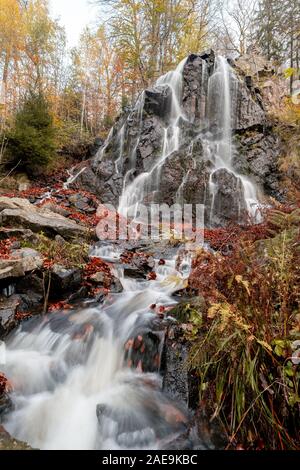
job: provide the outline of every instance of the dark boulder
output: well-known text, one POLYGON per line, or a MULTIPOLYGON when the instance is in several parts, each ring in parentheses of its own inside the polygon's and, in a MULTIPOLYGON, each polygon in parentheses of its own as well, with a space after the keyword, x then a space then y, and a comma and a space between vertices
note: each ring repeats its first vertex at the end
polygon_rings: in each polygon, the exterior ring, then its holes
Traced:
POLYGON ((20 301, 19 297, 17 295, 13 295, 9 298, 5 297, 0 297, 0 338, 2 338, 8 334, 16 325, 16 317, 17 311, 20 301))
POLYGON ((146 90, 145 93, 144 106, 144 110, 147 114, 152 115, 152 114, 157 116, 168 121, 171 109, 171 89, 167 86, 158 86, 151 89, 146 90))
POLYGON ((212 182, 214 185, 214 195, 212 204, 213 214, 213 219, 211 223, 218 226, 223 226, 232 220, 239 222, 241 222, 247 218, 247 210, 244 202, 244 189, 240 178, 233 173, 223 168, 215 171, 212 175, 212 182))
POLYGON ((161 368, 161 373, 163 376, 163 389, 166 393, 177 401, 184 404, 191 409, 196 409, 198 402, 198 381, 189 370, 187 365, 189 356, 190 344, 184 337, 183 331, 180 324, 172 324, 168 329, 166 335, 162 357, 161 368))
POLYGON ((59 298, 64 295, 68 293, 73 292, 79 288, 81 284, 82 278, 82 271, 77 268, 73 268, 69 269, 57 264, 55 264, 51 269, 51 283, 50 294, 51 298, 59 298))

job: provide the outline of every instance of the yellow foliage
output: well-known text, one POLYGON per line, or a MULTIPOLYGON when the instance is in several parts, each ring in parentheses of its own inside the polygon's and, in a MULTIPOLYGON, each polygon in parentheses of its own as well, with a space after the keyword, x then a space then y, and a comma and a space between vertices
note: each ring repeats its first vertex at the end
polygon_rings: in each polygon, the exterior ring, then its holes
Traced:
POLYGON ((250 297, 249 281, 242 279, 244 278, 240 275, 236 275, 235 278, 235 279, 238 284, 242 284, 245 289, 250 297))

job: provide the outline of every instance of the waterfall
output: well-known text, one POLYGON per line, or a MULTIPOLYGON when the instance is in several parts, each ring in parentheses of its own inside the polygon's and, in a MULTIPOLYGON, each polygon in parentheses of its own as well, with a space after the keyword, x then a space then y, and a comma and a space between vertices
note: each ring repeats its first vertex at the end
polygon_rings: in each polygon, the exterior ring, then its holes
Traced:
MULTIPOLYGON (((235 119, 235 109, 233 108, 234 98, 238 83, 233 71, 224 57, 218 56, 215 61, 214 71, 208 82, 208 105, 209 125, 213 132, 213 138, 209 144, 210 148, 211 161, 214 167, 211 172, 209 182, 209 188, 211 196, 210 222, 213 226, 216 209, 218 185, 213 181, 219 169, 223 169, 232 174, 236 180, 237 197, 244 201, 245 206, 248 213, 257 222, 259 217, 257 211, 259 207, 255 185, 248 179, 242 175, 240 175, 233 169, 232 162, 233 155, 232 124, 235 119)), ((238 217, 240 215, 241 209, 241 202, 239 201, 238 217)))
POLYGON ((185 120, 186 118, 182 110, 181 104, 182 98, 182 89, 183 85, 182 74, 187 59, 183 59, 178 66, 175 71, 169 72, 157 80, 156 86, 168 86, 171 90, 171 103, 170 122, 164 133, 162 156, 157 165, 159 167, 169 155, 178 149, 180 144, 180 121, 181 119, 185 120))
MULTIPOLYGON (((201 93, 199 106, 199 130, 196 138, 189 143, 186 158, 192 160, 190 166, 178 187, 174 202, 184 202, 183 196, 184 188, 187 183, 192 171, 196 171, 197 163, 193 153, 193 145, 196 140, 201 141, 205 154, 205 159, 210 161, 211 165, 207 186, 205 201, 198 202, 209 205, 209 219, 207 223, 212 226, 218 223, 218 216, 223 210, 222 192, 219 186, 226 177, 235 193, 235 209, 237 222, 244 220, 247 212, 254 220, 259 221, 258 211, 259 207, 256 187, 248 178, 236 172, 233 166, 233 156, 236 151, 233 139, 233 126, 236 114, 236 96, 239 84, 234 72, 225 57, 219 56, 215 60, 213 74, 209 73, 206 61, 202 59, 201 79, 201 93)), ((189 125, 195 127, 194 116, 189 116, 189 109, 186 114, 182 105, 183 81, 183 72, 188 59, 184 59, 175 70, 167 73, 158 79, 155 84, 154 90, 168 88, 171 94, 170 110, 167 121, 163 129, 161 151, 148 170, 136 175, 136 155, 138 146, 143 133, 143 123, 145 118, 143 112, 145 94, 140 97, 134 110, 138 123, 138 133, 131 152, 129 156, 130 166, 124 178, 122 195, 120 199, 119 212, 124 216, 128 215, 138 220, 139 204, 152 201, 162 188, 161 171, 168 158, 181 148, 182 130, 189 125)), ((123 153, 125 129, 123 125, 118 136, 120 152, 115 166, 120 169, 123 153)), ((163 199, 160 195, 157 199, 163 199)), ((141 219, 141 223, 146 222, 141 219)))
MULTIPOLYGON (((187 59, 183 59, 179 64, 175 71, 168 72, 157 80, 155 87, 163 87, 168 86, 171 91, 171 107, 169 120, 169 124, 165 127, 164 132, 161 155, 149 171, 141 173, 133 180, 131 184, 127 184, 127 179, 125 175, 125 182, 119 206, 119 213, 125 216, 130 212, 131 217, 138 215, 138 207, 139 203, 143 202, 144 197, 149 190, 158 191, 160 182, 160 170, 167 157, 179 148, 180 142, 180 121, 186 119, 182 110, 181 104, 183 83, 182 74, 187 59)), ((142 111, 139 110, 140 122, 140 131, 141 133, 142 115, 142 111)), ((138 142, 135 147, 135 153, 137 148, 138 142)))
POLYGON ((67 173, 69 173, 69 177, 65 183, 63 185, 63 189, 68 189, 70 185, 74 183, 79 176, 88 168, 86 167, 84 167, 77 172, 78 173, 73 174, 74 169, 71 169, 71 171, 67 173))
MULTIPOLYGON (((190 414, 185 407, 175 402, 163 393, 159 372, 164 336, 162 324, 158 321, 160 309, 169 308, 176 304, 173 294, 185 287, 191 268, 191 255, 167 257, 164 261, 154 259, 155 280, 138 280, 128 277, 121 265, 122 243, 119 247, 102 244, 93 248, 89 256, 100 257, 113 265, 113 273, 122 284, 123 292, 107 296, 101 305, 86 300, 82 309, 53 312, 42 317, 34 317, 19 327, 7 341, 7 360, 3 370, 13 385, 12 399, 15 407, 6 417, 5 426, 12 435, 40 449, 166 449, 186 432, 190 414), (144 340, 151 334, 151 348, 145 348, 144 340), (144 366, 144 359, 151 363, 151 371, 144 366), (136 364, 136 350, 140 353, 136 364)), ((176 190, 175 199, 184 203, 184 189, 192 172, 198 171, 198 158, 207 165, 208 177, 205 173, 205 196, 199 203, 207 203, 209 217, 208 224, 215 226, 229 187, 235 199, 228 202, 236 205, 234 215, 238 218, 244 210, 255 217, 258 205, 256 188, 252 182, 234 169, 234 156, 236 151, 232 134, 235 120, 235 95, 239 81, 225 58, 217 57, 212 71, 203 58, 199 81, 200 99, 196 106, 197 117, 186 109, 183 74, 187 59, 181 62, 175 71, 170 72, 156 80, 155 89, 170 91, 170 107, 160 123, 163 127, 160 152, 145 171, 138 173, 142 167, 138 152, 143 135, 145 120, 145 92, 140 95, 132 112, 111 131, 94 162, 95 169, 99 163, 106 167, 106 153, 113 147, 115 179, 123 177, 123 188, 118 211, 126 216, 129 210, 131 217, 138 217, 139 205, 163 188, 162 169, 166 163, 172 164, 172 156, 181 151, 184 143, 184 156, 190 164, 176 190), (199 142, 203 151, 195 152, 199 142), (222 183, 226 191, 219 191, 222 183)), ((84 168, 76 176, 71 175, 67 185, 80 175, 84 168)))
POLYGON ((118 174, 122 174, 123 166, 123 157, 124 149, 125 137, 125 133, 126 127, 124 122, 119 132, 118 138, 119 142, 119 154, 118 158, 115 163, 115 167, 117 175, 118 174))
POLYGON ((112 127, 105 141, 103 146, 98 150, 95 160, 94 165, 97 165, 102 159, 113 137, 113 134, 114 128, 112 127))

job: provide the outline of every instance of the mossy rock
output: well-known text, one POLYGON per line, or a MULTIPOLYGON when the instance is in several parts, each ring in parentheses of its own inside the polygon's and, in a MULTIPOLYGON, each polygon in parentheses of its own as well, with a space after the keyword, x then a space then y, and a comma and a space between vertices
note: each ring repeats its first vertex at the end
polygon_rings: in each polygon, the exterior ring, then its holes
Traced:
POLYGON ((12 450, 34 450, 34 449, 30 447, 27 443, 20 441, 11 437, 9 433, 1 426, 0 427, 0 451, 5 450, 11 451, 12 450))
POLYGON ((200 318, 202 324, 202 313, 206 311, 207 306, 206 302, 204 298, 200 296, 191 298, 188 302, 182 302, 177 305, 169 312, 170 316, 174 317, 178 322, 183 323, 190 323, 188 322, 196 323, 200 323, 200 318))

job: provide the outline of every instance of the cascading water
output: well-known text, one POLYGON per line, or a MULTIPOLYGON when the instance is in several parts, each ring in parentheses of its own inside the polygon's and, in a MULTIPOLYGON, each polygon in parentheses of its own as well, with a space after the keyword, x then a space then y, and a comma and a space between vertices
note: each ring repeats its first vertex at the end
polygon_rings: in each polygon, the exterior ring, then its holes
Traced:
MULTIPOLYGON (((161 392, 161 379, 157 373, 143 373, 143 361, 139 361, 136 369, 130 368, 135 348, 133 337, 141 342, 142 335, 153 330, 158 318, 150 307, 156 301, 157 307, 174 305, 173 292, 183 286, 189 273, 190 259, 181 261, 181 273, 175 267, 175 259, 166 260, 165 266, 156 261, 157 279, 152 281, 138 281, 124 277, 122 269, 116 269, 124 288, 124 293, 112 295, 102 306, 93 307, 88 305, 82 311, 67 311, 31 320, 16 331, 7 343, 7 360, 4 370, 14 387, 13 400, 15 408, 4 424, 8 431, 17 438, 29 442, 33 447, 43 449, 150 449, 167 448, 169 443, 186 429, 187 411, 174 403, 161 392)), ((117 261, 120 254, 106 246, 97 251, 103 258, 117 261)), ((158 368, 164 332, 158 330, 157 334, 156 369, 158 368)))
POLYGON ((74 173, 73 174, 74 170, 73 168, 69 173, 69 177, 65 183, 64 182, 63 188, 65 189, 69 189, 70 185, 74 183, 79 176, 88 168, 86 167, 84 167, 78 171, 76 172, 78 173, 74 173))
POLYGON ((237 80, 225 57, 220 56, 216 58, 214 72, 208 82, 208 108, 209 126, 213 131, 213 138, 206 142, 210 148, 211 161, 214 167, 210 174, 209 187, 212 199, 210 213, 210 223, 213 223, 217 203, 216 198, 217 186, 214 180, 214 176, 219 169, 223 169, 235 176, 237 188, 241 191, 240 199, 242 204, 244 202, 249 215, 258 220, 258 210, 259 204, 257 198, 256 189, 252 182, 245 177, 237 173, 233 168, 232 164, 233 152, 232 129, 232 123, 235 117, 234 115, 235 111, 232 105, 237 88, 237 80))
POLYGON ((105 152, 107 148, 110 143, 113 136, 113 127, 112 127, 105 141, 103 146, 101 147, 96 156, 95 163, 95 164, 98 163, 102 159, 105 152))
POLYGON ((115 164, 116 173, 118 174, 122 174, 123 164, 123 154, 124 150, 125 130, 125 125, 124 123, 119 132, 119 155, 117 160, 115 164))
MULTIPOLYGON (((218 179, 227 178, 235 189, 237 197, 236 220, 243 220, 246 213, 254 219, 259 222, 259 206, 256 187, 248 178, 237 173, 233 166, 233 155, 236 150, 233 141, 232 132, 236 111, 236 96, 238 88, 238 80, 233 71, 224 57, 218 56, 215 60, 213 73, 209 75, 208 67, 206 61, 202 59, 201 94, 199 108, 199 128, 197 137, 191 140, 189 148, 193 147, 194 140, 200 140, 204 150, 205 158, 211 162, 210 175, 207 184, 208 195, 205 196, 205 201, 198 201, 209 205, 210 210, 209 225, 218 224, 218 212, 222 211, 222 194, 218 194, 218 179)), ((187 59, 183 59, 175 71, 169 72, 158 79, 155 85, 155 89, 168 88, 171 94, 171 101, 167 124, 164 128, 160 155, 156 157, 148 171, 144 171, 136 176, 136 154, 143 129, 143 114, 144 98, 139 100, 135 112, 139 115, 138 135, 133 149, 130 168, 124 178, 123 191, 120 199, 119 212, 125 216, 129 213, 131 217, 137 217, 139 204, 153 201, 153 196, 161 190, 161 171, 167 159, 180 148, 182 129, 189 125, 194 125, 194 116, 190 116, 184 112, 182 104, 183 78, 183 72, 187 59)), ((191 172, 196 170, 196 161, 193 155, 193 151, 188 151, 186 158, 193 160, 177 191, 176 202, 184 202, 183 191, 191 172)), ((124 125, 120 132, 120 148, 124 147, 124 125)), ((122 151, 116 164, 119 169, 122 159, 122 151)))
MULTIPOLYGON (((154 163, 150 170, 142 173, 135 178, 131 184, 127 184, 127 179, 125 176, 125 183, 119 206, 119 213, 125 216, 129 211, 133 217, 138 213, 138 204, 142 202, 145 196, 149 190, 157 191, 160 183, 160 170, 166 158, 180 147, 180 123, 181 119, 186 119, 182 110, 181 104, 183 83, 182 78, 182 73, 187 59, 183 59, 174 71, 169 72, 158 79, 155 85, 157 87, 169 87, 171 91, 171 104, 170 108, 169 124, 165 127, 163 139, 161 156, 154 163)), ((142 123, 142 110, 139 115, 142 123)), ((138 144, 136 143, 135 152, 138 144)))

